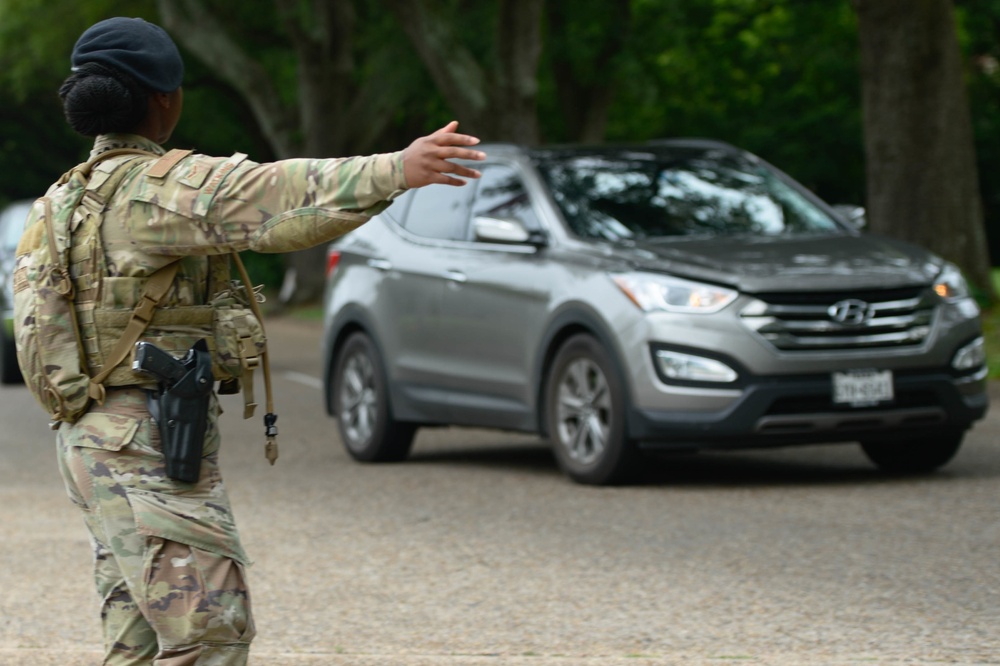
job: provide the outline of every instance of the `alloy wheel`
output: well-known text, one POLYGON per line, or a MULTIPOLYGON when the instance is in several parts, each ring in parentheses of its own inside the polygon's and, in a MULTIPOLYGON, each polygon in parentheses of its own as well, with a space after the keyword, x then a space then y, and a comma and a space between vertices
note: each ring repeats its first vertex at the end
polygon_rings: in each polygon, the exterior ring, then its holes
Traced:
POLYGON ((591 359, 580 358, 570 364, 560 379, 557 400, 557 416, 558 438, 563 444, 569 457, 579 465, 589 465, 604 453, 610 434, 610 423, 612 415, 612 402, 607 380, 599 367, 591 359))
POLYGON ((378 396, 374 368, 370 359, 364 353, 355 353, 346 361, 343 371, 343 379, 340 397, 340 418, 345 433, 352 444, 365 442, 371 439, 377 422, 378 396))

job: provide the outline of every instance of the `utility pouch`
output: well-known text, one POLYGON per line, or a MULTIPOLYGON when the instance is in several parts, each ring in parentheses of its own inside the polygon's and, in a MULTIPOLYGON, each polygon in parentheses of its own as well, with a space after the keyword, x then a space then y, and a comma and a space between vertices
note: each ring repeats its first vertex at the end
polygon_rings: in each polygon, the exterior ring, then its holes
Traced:
POLYGON ((244 394, 244 418, 251 418, 257 405, 254 396, 254 371, 262 364, 266 350, 266 336, 261 322, 249 302, 257 297, 256 292, 234 282, 229 289, 219 294, 212 300, 213 318, 212 326, 216 377, 223 380, 232 380, 221 387, 220 392, 233 393, 241 389, 244 394))
POLYGON ((197 341, 183 359, 176 359, 148 342, 138 342, 133 369, 158 377, 161 389, 150 411, 159 428, 168 477, 188 483, 198 482, 213 383, 212 359, 204 339, 197 341))

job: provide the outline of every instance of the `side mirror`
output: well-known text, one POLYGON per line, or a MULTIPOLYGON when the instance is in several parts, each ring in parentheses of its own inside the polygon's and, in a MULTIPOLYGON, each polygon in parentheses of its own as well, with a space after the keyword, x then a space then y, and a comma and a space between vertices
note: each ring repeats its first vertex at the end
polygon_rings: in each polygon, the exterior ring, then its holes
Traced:
POLYGON ((478 216, 473 219, 473 225, 475 240, 482 242, 510 244, 522 244, 545 245, 544 233, 536 231, 529 231, 520 220, 512 218, 497 218, 478 216))
POLYGON ((866 226, 866 212, 865 207, 848 204, 838 204, 833 206, 834 211, 845 221, 852 226, 858 229, 864 229, 866 226))

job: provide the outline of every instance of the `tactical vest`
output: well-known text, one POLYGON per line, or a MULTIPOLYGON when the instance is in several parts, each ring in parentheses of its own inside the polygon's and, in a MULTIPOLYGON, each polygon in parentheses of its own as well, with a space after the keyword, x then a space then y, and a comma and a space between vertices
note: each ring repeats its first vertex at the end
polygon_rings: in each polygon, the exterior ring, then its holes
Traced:
MULTIPOLYGON (((18 254, 18 266, 15 272, 15 291, 38 293, 34 301, 15 295, 15 306, 31 313, 28 303, 47 298, 44 312, 50 334, 54 327, 75 328, 80 361, 78 372, 90 377, 86 392, 92 400, 103 401, 105 387, 128 386, 154 387, 156 383, 132 369, 132 352, 136 341, 144 340, 180 357, 200 339, 205 339, 212 356, 214 378, 222 382, 219 393, 245 392, 245 419, 253 414, 253 370, 263 362, 269 413, 272 409, 265 337, 255 293, 249 289, 249 279, 237 254, 182 258, 151 257, 164 263, 147 278, 111 277, 100 228, 111 197, 129 175, 144 178, 162 178, 191 151, 172 151, 161 157, 144 151, 123 150, 100 157, 67 173, 33 209, 18 254), (49 199, 66 183, 82 183, 86 185, 76 208, 56 208, 49 199), (243 282, 231 279, 231 258, 235 259, 243 282), (58 288, 58 274, 66 275, 69 285, 58 288), (60 306, 67 312, 67 319, 59 319, 60 306)), ((28 384, 56 420, 74 420, 86 409, 70 366, 68 372, 32 357, 43 352, 46 343, 32 317, 22 316, 19 337, 20 362, 34 380, 28 384)))

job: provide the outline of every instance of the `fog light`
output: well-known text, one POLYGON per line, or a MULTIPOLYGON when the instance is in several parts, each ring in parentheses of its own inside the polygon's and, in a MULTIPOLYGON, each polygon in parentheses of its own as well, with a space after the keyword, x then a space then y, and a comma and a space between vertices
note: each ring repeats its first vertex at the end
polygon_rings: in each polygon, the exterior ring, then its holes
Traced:
POLYGON ((952 366, 955 370, 962 371, 974 369, 984 365, 986 361, 986 355, 984 339, 980 337, 960 349, 955 355, 952 362, 952 366))
POLYGON ((656 350, 656 357, 661 373, 667 378, 676 380, 727 383, 735 382, 738 377, 737 372, 722 362, 704 357, 666 350, 656 350))

